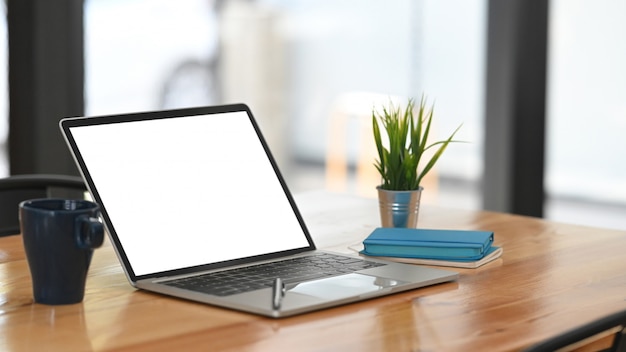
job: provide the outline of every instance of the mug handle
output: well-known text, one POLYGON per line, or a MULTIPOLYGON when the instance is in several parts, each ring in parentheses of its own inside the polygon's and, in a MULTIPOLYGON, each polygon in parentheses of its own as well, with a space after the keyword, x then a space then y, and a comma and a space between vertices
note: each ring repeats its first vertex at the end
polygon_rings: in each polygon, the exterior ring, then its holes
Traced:
POLYGON ((104 240, 104 229, 103 225, 98 218, 90 217, 86 215, 81 215, 76 218, 75 229, 75 239, 79 248, 84 249, 94 249, 100 247, 104 240))

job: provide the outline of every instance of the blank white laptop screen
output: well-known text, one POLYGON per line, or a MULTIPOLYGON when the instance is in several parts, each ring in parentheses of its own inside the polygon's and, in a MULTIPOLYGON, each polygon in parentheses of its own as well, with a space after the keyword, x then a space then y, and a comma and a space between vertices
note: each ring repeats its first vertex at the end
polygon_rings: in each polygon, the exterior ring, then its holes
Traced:
POLYGON ((310 246, 276 174, 245 111, 226 113, 70 127, 71 133, 134 272, 137 276, 305 247, 310 246))

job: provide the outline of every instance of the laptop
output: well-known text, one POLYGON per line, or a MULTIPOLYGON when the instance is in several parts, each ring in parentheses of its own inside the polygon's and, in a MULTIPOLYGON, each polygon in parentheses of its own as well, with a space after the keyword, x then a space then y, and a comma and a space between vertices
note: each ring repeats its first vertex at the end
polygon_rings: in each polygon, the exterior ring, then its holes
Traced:
POLYGON ((227 308, 276 318, 294 315, 454 280, 458 274, 450 271, 321 251, 317 249, 292 196, 249 108, 244 104, 228 105, 91 117, 67 118, 60 121, 61 130, 93 198, 101 207, 102 218, 113 246, 131 285, 139 289, 227 308))

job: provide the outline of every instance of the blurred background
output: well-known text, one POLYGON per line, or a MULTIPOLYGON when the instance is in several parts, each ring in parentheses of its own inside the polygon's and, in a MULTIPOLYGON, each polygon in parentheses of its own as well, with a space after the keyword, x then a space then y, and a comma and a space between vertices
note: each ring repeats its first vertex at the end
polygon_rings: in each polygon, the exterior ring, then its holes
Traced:
MULTIPOLYGON (((487 0, 258 0, 254 1, 162 0, 84 0, 85 112, 89 116, 169 108, 244 102, 250 106, 293 192, 322 189, 374 196, 373 156, 369 147, 372 102, 384 102, 391 97, 426 97, 435 105, 436 131, 442 139, 463 123, 457 139, 470 142, 450 146, 440 161, 424 203, 470 209, 480 209, 483 168, 487 0)), ((548 74, 546 120, 545 217, 552 220, 626 229, 626 140, 622 135, 626 128, 626 6, 622 0, 552 0, 549 4, 548 74)), ((7 156, 8 115, 6 68, 0 71, 0 176, 9 175, 7 156)), ((6 23, 0 23, 0 60, 7 66, 6 23)))

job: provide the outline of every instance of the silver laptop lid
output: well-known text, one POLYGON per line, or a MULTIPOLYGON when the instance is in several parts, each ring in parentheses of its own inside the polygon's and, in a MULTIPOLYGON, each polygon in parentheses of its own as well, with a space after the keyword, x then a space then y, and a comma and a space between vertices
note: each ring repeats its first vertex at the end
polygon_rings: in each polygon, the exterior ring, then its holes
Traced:
POLYGON ((96 117, 63 119, 60 123, 61 129, 94 199, 102 208, 102 214, 111 239, 131 281, 158 276, 180 274, 276 257, 316 249, 272 156, 248 107, 243 104, 96 117))

